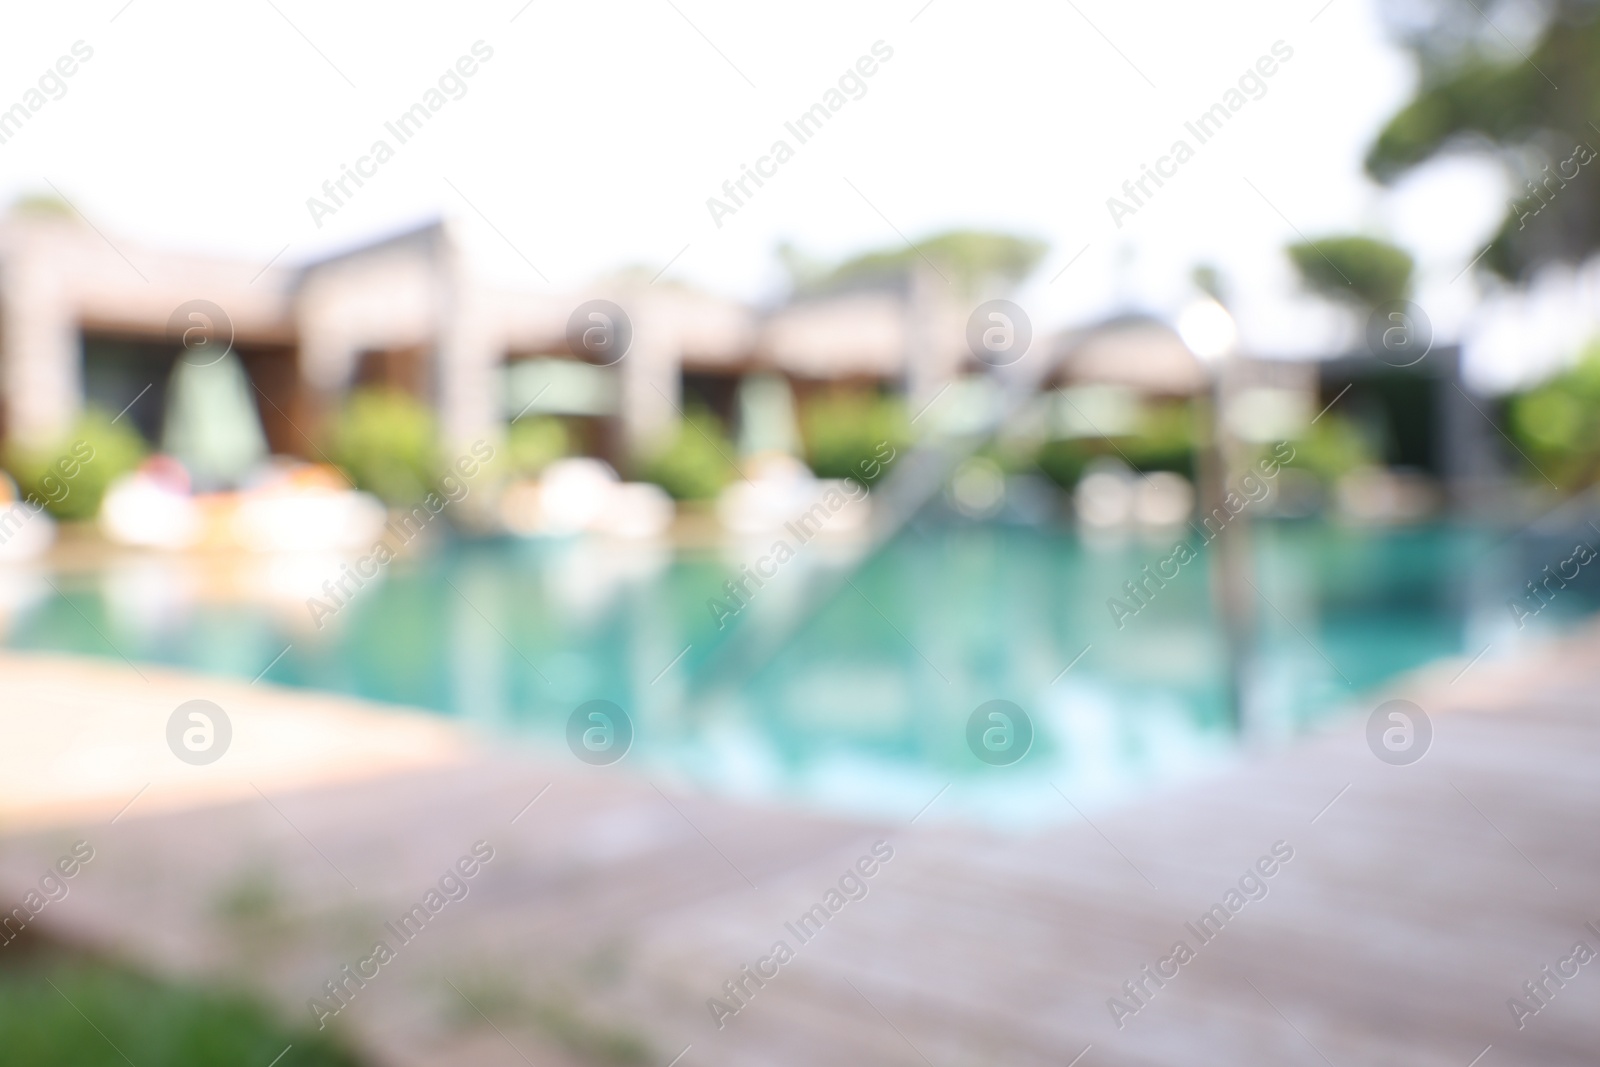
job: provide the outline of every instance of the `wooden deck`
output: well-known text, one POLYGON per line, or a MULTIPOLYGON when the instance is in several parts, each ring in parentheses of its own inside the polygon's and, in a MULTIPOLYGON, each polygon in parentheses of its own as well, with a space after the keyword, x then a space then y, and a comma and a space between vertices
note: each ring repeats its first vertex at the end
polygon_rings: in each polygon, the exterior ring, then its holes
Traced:
MULTIPOLYGON (((1244 1063, 1410 1067, 1589 1066, 1600 1061, 1600 960, 1582 968, 1520 1032, 1506 1002, 1583 940, 1600 952, 1600 859, 1600 632, 1589 631, 1535 658, 1476 665, 1452 686, 1458 663, 1410 680, 1406 693, 1434 716, 1433 750, 1413 767, 1388 767, 1368 752, 1359 722, 1254 759, 1233 773, 1045 832, 1009 838, 925 816, 914 825, 864 825, 707 799, 610 770, 464 747, 434 761, 403 752, 384 764, 295 778, 295 768, 330 767, 349 735, 298 732, 300 748, 250 766, 252 786, 154 785, 112 824, 132 791, 43 805, 44 778, 23 810, 0 789, 0 892, 16 900, 71 840, 89 839, 97 856, 37 921, 50 932, 181 974, 229 974, 266 990, 308 1023, 307 1001, 479 839, 497 855, 336 1019, 383 1063, 405 1066, 624 1063, 699 1065, 873 1064, 1234 1067, 1244 1063), (803 944, 786 929, 880 839, 895 853, 815 939, 803 944), (1295 853, 1208 945, 1184 926, 1195 922, 1280 840, 1295 853), (720 1031, 705 1003, 782 938, 796 953, 720 1031), (1119 1029, 1106 1004, 1182 939, 1198 952, 1119 1029)), ((113 708, 130 693, 193 696, 194 682, 163 673, 142 683, 123 667, 55 675, 52 710, 113 708)), ((329 699, 258 687, 251 692, 290 720, 329 699)), ((7 729, 40 713, 47 696, 27 686, 3 711, 7 729)), ((94 728, 80 723, 69 747, 78 757, 118 728, 113 716, 94 728)), ((3 659, 0 677, 36 669, 31 660, 3 659)))

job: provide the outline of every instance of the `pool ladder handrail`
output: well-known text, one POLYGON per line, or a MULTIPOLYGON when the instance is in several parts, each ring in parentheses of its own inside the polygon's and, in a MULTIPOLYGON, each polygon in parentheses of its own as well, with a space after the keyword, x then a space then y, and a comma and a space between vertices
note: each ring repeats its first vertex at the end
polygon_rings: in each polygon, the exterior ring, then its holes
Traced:
MULTIPOLYGON (((1053 354, 1036 360, 1023 359, 1009 369, 995 368, 987 377, 1001 387, 990 418, 978 430, 962 434, 928 433, 894 462, 878 488, 871 491, 872 510, 866 546, 848 564, 819 577, 812 585, 802 604, 775 626, 754 626, 744 622, 695 669, 683 701, 712 703, 721 692, 744 683, 766 666, 822 608, 828 604, 942 489, 956 468, 988 443, 1039 394, 1039 387, 1057 366, 1053 354)), ((918 418, 939 400, 937 394, 918 418)))

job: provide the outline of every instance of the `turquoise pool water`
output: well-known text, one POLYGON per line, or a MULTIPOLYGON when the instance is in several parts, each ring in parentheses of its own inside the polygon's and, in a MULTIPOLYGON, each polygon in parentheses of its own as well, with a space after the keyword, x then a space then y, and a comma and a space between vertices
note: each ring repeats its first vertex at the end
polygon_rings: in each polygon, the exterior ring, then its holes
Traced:
MULTIPOLYGON (((802 608, 840 569, 842 549, 807 544, 720 629, 709 603, 739 566, 763 555, 765 543, 711 554, 611 548, 596 542, 462 541, 392 567, 317 631, 301 601, 202 597, 180 562, 155 559, 98 574, 55 577, 54 589, 12 613, 9 647, 117 655, 252 679, 287 646, 264 680, 431 708, 498 737, 516 737, 580 766, 566 748, 566 719, 583 701, 612 700, 632 717, 636 740, 619 768, 730 795, 907 819, 945 789, 927 815, 1019 825, 1071 817, 1059 790, 1085 809, 1227 765, 1240 751, 1240 734, 1227 707, 1224 651, 1212 610, 1210 560, 1202 553, 1119 630, 1106 601, 1172 548, 1173 536, 1092 543, 1064 529, 932 521, 911 527, 810 614, 802 608), (966 746, 967 717, 990 699, 1012 700, 1029 714, 1036 735, 1027 756, 1009 767, 982 764, 966 746)), ((1254 734, 1285 738, 1330 715, 1357 710, 1385 679, 1437 657, 1473 653, 1490 641, 1508 649, 1518 634, 1505 601, 1550 561, 1493 531, 1448 525, 1366 532, 1313 523, 1260 523, 1253 531, 1259 638, 1249 689, 1254 734)), ((1576 589, 1538 622, 1589 610, 1593 601, 1576 589)))

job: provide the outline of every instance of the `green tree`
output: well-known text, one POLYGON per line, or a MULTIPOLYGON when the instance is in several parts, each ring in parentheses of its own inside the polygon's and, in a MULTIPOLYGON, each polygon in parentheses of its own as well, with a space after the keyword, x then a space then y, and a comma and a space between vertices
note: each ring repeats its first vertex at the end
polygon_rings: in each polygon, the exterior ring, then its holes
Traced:
POLYGON ((44 218, 74 220, 78 218, 77 213, 67 201, 52 193, 33 193, 20 196, 11 204, 10 211, 13 217, 28 218, 44 218))
POLYGON ((1022 282, 1033 270, 1048 249, 1046 242, 990 231, 954 230, 931 236, 912 245, 873 250, 846 260, 829 269, 809 260, 788 245, 780 248, 778 254, 788 268, 797 290, 804 293, 826 292, 864 282, 902 278, 921 265, 931 264, 963 295, 974 295, 992 287, 1010 287, 1022 282))
POLYGON ((1524 278, 1543 262, 1579 262, 1600 246, 1600 166, 1594 165, 1594 149, 1575 153, 1579 146, 1600 146, 1600 135, 1591 119, 1600 114, 1600 5, 1591 0, 1543 0, 1519 7, 1517 24, 1505 21, 1503 7, 1474 0, 1437 0, 1428 4, 1397 5, 1390 11, 1396 35, 1418 60, 1422 80, 1415 97, 1386 122, 1365 159, 1368 172, 1381 182, 1391 183, 1426 162, 1452 151, 1487 152, 1502 164, 1511 182, 1513 200, 1482 264, 1507 279, 1524 278), (1517 43, 1502 35, 1500 27, 1526 26, 1530 14, 1535 20, 1517 43))
POLYGON ((1410 254, 1392 244, 1365 236, 1336 236, 1290 245, 1287 251, 1307 288, 1328 299, 1368 309, 1408 296, 1414 263, 1410 254))

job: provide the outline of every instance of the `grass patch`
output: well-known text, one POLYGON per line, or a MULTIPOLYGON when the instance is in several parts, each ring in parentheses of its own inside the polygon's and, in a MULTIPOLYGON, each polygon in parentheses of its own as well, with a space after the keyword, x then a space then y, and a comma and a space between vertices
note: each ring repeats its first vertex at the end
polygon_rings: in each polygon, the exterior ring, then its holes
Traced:
POLYGON ((215 1067, 220 1064, 266 1067, 290 1046, 275 1067, 360 1067, 360 1062, 324 1034, 286 1027, 265 1007, 242 994, 156 980, 125 967, 71 954, 53 946, 18 942, 0 952, 0 1060, 37 1067, 193 1067, 215 1067))
POLYGON ((598 1020, 578 1007, 578 998, 566 989, 554 989, 543 995, 532 995, 503 975, 483 974, 464 980, 466 1003, 454 995, 449 1008, 458 1026, 479 1026, 484 1019, 501 1019, 493 1025, 519 1026, 532 1029, 569 1052, 581 1062, 596 1067, 643 1067, 660 1061, 658 1053, 644 1036, 628 1027, 598 1020))

